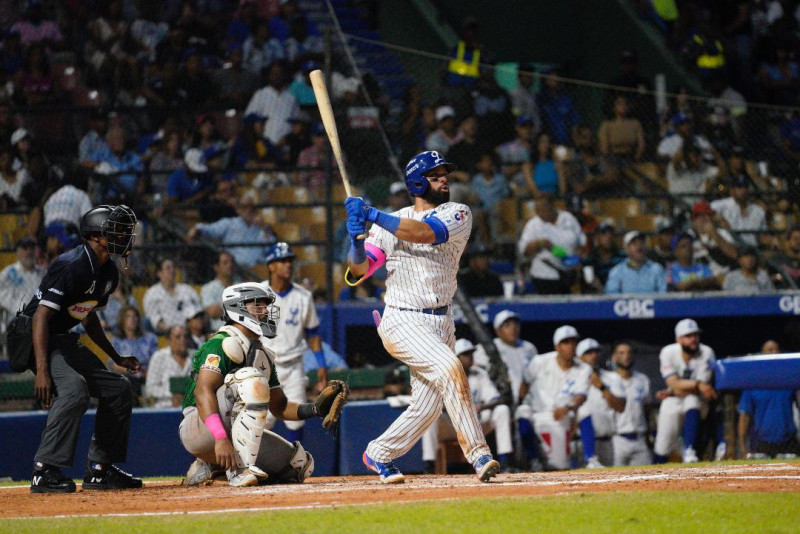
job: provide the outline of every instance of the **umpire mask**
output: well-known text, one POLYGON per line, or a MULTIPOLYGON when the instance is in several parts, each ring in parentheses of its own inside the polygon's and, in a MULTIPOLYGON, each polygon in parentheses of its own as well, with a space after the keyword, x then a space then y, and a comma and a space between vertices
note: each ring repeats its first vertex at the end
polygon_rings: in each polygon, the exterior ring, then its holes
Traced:
POLYGON ((82 218, 80 231, 83 238, 98 236, 106 238, 107 242, 107 249, 109 254, 125 258, 130 255, 135 239, 135 228, 137 219, 132 209, 125 205, 112 206, 106 205, 101 205, 87 212, 82 218))

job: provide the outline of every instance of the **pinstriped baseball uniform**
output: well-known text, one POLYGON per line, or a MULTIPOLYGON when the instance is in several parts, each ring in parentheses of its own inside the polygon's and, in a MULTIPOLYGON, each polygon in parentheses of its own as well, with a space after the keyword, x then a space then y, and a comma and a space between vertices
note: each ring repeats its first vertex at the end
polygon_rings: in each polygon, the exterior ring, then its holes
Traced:
MULTIPOLYGON (((615 412, 608 404, 601 391, 592 385, 588 391, 586 400, 577 411, 577 420, 581 421, 590 415, 595 435, 595 441, 596 454, 600 462, 604 465, 612 465, 614 456, 612 445, 612 438, 615 433, 615 412)), ((624 398, 625 393, 621 383, 621 379, 617 373, 600 369, 599 376, 603 383, 615 397, 624 398)))
POLYGON ((462 365, 454 353, 455 327, 450 304, 456 289, 456 277, 459 261, 470 235, 472 222, 470 209, 464 204, 446 202, 432 210, 416 211, 410 206, 395 212, 396 216, 420 220, 434 216, 444 223, 448 233, 446 242, 436 245, 411 243, 400 240, 382 228, 373 225, 367 241, 381 249, 386 255, 387 272, 384 316, 378 329, 385 348, 392 356, 406 364, 411 372, 412 399, 409 407, 382 435, 369 443, 366 453, 378 462, 388 462, 406 453, 439 417, 443 407, 447 410, 466 458, 473 464, 480 456, 490 453, 473 406, 468 381, 462 365), (421 312, 446 307, 441 315, 421 312))
MULTIPOLYGON (((276 370, 287 399, 292 402, 302 403, 306 401, 306 391, 307 383, 302 356, 308 346, 306 339, 306 330, 317 328, 320 322, 314 304, 311 292, 298 284, 292 283, 291 288, 286 292, 281 293, 274 291, 276 298, 275 303, 280 310, 276 337, 271 339, 264 337, 259 338, 262 344, 276 355, 276 370)), ((304 421, 283 421, 287 428, 297 430, 304 426, 304 421)), ((270 412, 267 419, 267 428, 274 426, 275 418, 270 412)), ((265 280, 264 285, 270 285, 265 280)))
POLYGON ((652 402, 651 387, 650 379, 643 373, 633 371, 631 378, 625 379, 618 375, 620 383, 624 391, 623 397, 626 401, 624 412, 615 414, 616 420, 616 434, 613 439, 614 459, 614 465, 646 465, 652 463, 652 456, 646 441, 646 434, 648 430, 648 424, 645 414, 646 404, 652 402))

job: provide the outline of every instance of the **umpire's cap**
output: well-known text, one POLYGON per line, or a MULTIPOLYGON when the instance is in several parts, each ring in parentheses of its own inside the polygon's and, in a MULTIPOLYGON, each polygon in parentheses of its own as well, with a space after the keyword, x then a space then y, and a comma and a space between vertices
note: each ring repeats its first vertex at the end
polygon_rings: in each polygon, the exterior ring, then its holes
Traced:
POLYGON ((296 255, 292 251, 289 245, 285 242, 277 242, 268 249, 265 259, 265 263, 268 264, 279 260, 296 258, 296 255))

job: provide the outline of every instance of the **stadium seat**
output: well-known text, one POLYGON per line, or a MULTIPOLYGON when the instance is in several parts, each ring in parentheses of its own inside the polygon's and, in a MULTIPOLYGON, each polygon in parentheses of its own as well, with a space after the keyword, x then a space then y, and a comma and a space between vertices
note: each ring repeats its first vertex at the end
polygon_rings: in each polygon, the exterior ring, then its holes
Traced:
POLYGON ((305 236, 306 238, 313 241, 327 242, 327 223, 323 222, 321 223, 304 224, 305 236))
POLYGON ((506 198, 498 202, 494 209, 495 214, 498 216, 498 226, 497 231, 499 235, 503 237, 510 237, 516 239, 519 235, 520 229, 517 224, 520 223, 518 201, 514 198, 506 198))
POLYGON ((655 230, 655 215, 645 214, 643 215, 637 215, 625 217, 624 222, 624 228, 628 231, 635 230, 645 232, 651 232, 655 230))
POLYGON ((326 221, 326 210, 325 206, 303 206, 305 207, 287 208, 284 209, 284 220, 303 225, 325 223, 326 221))
POLYGON ((296 242, 301 240, 301 232, 300 225, 290 222, 277 222, 271 225, 274 232, 279 241, 296 242))
POLYGON ((277 208, 272 207, 261 208, 261 216, 263 221, 268 224, 272 225, 278 222, 280 218, 277 208))
POLYGON ((613 217, 619 219, 623 219, 630 216, 641 215, 641 204, 639 200, 634 198, 602 198, 595 200, 596 209, 595 213, 600 216, 604 216, 613 217))
POLYGON ((298 186, 281 186, 267 191, 265 197, 268 202, 279 204, 300 204, 310 202, 310 194, 307 188, 298 186))
POLYGON ((256 277, 260 280, 264 280, 268 279, 269 272, 267 264, 255 264, 251 267, 251 271, 256 274, 256 277))
POLYGON ((17 261, 16 252, 12 251, 10 252, 0 252, 0 269, 5 268, 5 267, 14 263, 17 261))
POLYGON ((302 262, 316 263, 320 261, 320 247, 313 245, 303 245, 301 246, 293 247, 293 250, 296 255, 298 260, 302 262))

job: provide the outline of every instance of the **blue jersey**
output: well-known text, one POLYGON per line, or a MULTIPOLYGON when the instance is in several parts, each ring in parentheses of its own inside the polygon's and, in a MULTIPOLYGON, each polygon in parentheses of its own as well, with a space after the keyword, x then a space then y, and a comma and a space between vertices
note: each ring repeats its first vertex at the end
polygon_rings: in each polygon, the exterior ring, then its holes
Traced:
POLYGON ((770 390, 757 389, 743 391, 738 408, 739 413, 749 414, 753 420, 753 436, 760 441, 770 443, 783 443, 792 437, 797 432, 794 424, 792 406, 796 396, 796 390, 770 390))

